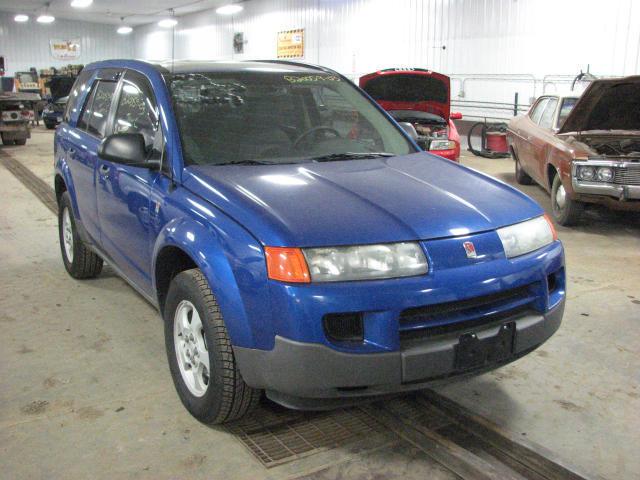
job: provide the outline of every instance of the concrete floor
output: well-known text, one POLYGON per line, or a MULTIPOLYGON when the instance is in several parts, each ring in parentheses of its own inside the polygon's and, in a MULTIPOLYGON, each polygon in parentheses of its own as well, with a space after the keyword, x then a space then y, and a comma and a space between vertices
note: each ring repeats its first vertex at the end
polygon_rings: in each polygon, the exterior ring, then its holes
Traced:
MULTIPOLYGON (((361 444, 326 452, 266 471, 225 429, 204 427, 188 415, 175 394, 166 363, 162 330, 157 313, 107 267, 99 279, 79 282, 67 276, 60 259, 55 217, 4 168, 0 167, 3 207, 0 211, 0 388, 0 478, 66 478, 226 478, 231 479, 294 478, 450 478, 448 474, 416 450, 370 439, 361 444)), ((537 352, 498 371, 439 389, 442 393, 503 426, 555 451, 559 456, 593 474, 612 479, 640 479, 640 216, 598 210, 590 211, 582 227, 558 230, 567 252, 569 295, 564 322, 559 332, 537 352)), ((2 148, 50 184, 52 180, 52 132, 37 128, 27 146, 2 148)), ((489 160, 465 157, 462 162, 513 184, 511 160, 489 160)), ((539 187, 522 188, 548 209, 550 199, 539 187)))

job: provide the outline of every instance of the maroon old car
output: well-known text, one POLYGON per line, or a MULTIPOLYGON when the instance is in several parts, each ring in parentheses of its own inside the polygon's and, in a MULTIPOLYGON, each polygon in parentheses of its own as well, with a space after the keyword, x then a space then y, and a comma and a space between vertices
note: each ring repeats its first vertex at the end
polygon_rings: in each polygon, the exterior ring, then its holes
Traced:
POLYGON ((615 209, 640 211, 640 76, 622 78, 597 80, 590 84, 579 100, 576 96, 544 95, 538 99, 527 114, 513 119, 509 124, 508 139, 512 155, 515 161, 516 180, 522 184, 538 183, 551 193, 552 213, 558 224, 571 225, 579 221, 585 203, 599 203, 615 209))

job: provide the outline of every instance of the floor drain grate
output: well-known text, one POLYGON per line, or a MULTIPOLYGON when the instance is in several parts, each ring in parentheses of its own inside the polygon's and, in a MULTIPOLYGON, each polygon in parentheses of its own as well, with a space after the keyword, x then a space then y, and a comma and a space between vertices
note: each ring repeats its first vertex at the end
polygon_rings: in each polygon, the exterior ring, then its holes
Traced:
POLYGON ((265 467, 271 467, 292 461, 302 457, 342 446, 375 433, 384 434, 385 428, 368 414, 357 408, 335 410, 328 412, 302 412, 288 411, 272 405, 264 405, 248 418, 227 426, 227 430, 238 438, 260 461, 265 467))

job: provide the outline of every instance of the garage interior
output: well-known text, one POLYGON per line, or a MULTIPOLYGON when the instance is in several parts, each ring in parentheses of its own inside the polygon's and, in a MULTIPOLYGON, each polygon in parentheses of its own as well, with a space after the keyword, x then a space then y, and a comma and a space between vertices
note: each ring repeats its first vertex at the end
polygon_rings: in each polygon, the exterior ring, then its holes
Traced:
MULTIPOLYGON (((597 79, 640 76, 640 4, 631 0, 614 0, 605 6, 596 1, 482 0, 270 0, 136 1, 0 0, 0 107, 18 102, 32 115, 25 118, 26 144, 8 141, 0 147, 0 182, 4 204, 0 216, 0 323, 5 332, 0 338, 0 479, 181 478, 255 479, 569 478, 640 479, 640 214, 637 208, 617 209, 589 203, 575 226, 554 225, 565 250, 567 270, 566 308, 560 329, 544 345, 517 361, 480 375, 434 384, 431 389, 388 397, 333 410, 306 412, 286 409, 264 398, 251 416, 228 424, 209 426, 200 423, 182 407, 168 370, 162 321, 156 309, 124 281, 108 262, 99 278, 78 282, 67 274, 60 257, 57 202, 54 190, 54 137, 57 124, 47 125, 46 111, 54 111, 50 79, 57 75, 74 79, 83 64, 112 59, 142 59, 156 64, 173 60, 278 60, 323 65, 355 83, 370 71, 427 69, 450 78, 450 110, 462 114, 453 121, 459 134, 459 163, 514 187, 535 200, 551 216, 553 208, 548 188, 517 182, 506 133, 512 118, 526 114, 540 96, 580 95, 597 79)), ((637 170, 639 155, 627 160, 637 170)))

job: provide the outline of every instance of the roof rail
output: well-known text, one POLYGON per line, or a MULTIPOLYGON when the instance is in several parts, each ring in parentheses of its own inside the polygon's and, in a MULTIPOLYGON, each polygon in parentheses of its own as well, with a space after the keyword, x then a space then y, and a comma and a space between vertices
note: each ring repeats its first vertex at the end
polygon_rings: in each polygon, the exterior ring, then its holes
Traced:
POLYGON ((302 62, 298 62, 289 60, 271 59, 262 60, 256 59, 251 60, 245 60, 248 62, 253 62, 270 63, 288 65, 297 66, 301 66, 318 70, 328 73, 338 73, 333 70, 326 67, 320 66, 319 65, 302 62))

